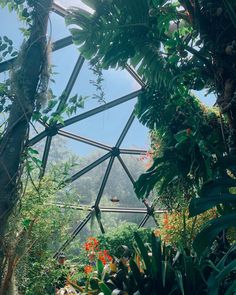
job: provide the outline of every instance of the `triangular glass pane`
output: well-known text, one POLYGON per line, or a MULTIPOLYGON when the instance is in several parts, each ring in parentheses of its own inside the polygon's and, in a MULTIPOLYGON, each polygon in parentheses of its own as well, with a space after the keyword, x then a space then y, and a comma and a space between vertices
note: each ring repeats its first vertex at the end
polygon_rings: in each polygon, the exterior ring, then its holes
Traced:
POLYGON ((89 138, 93 140, 101 142, 107 145, 114 146, 117 141, 129 118, 132 112, 133 108, 133 101, 128 101, 128 102, 97 114, 96 114, 78 122, 64 128, 62 129, 89 138))
MULTIPOLYGON (((79 204, 89 206, 93 206, 95 203, 97 196, 99 190, 101 185, 102 181, 108 162, 108 159, 97 166, 81 176, 77 179, 71 183, 67 185, 67 189, 73 191, 75 196, 74 200, 75 204, 79 204)), ((81 162, 86 168, 87 166, 88 165, 84 165, 83 160, 82 158, 81 162)), ((81 170, 76 170, 75 173, 79 172, 81 170)), ((94 156, 94 160, 98 158, 94 156)), ((90 157, 89 162, 91 162, 91 158, 90 157)))
POLYGON ((48 28, 48 33, 52 42, 54 42, 65 37, 69 36, 70 34, 69 30, 65 24, 65 19, 61 16, 56 13, 51 13, 50 18, 50 20, 48 28))
POLYGON ((45 130, 43 129, 45 129, 43 125, 38 122, 32 122, 29 127, 30 127, 29 135, 29 139, 32 139, 33 138, 43 131, 45 130))
MULTIPOLYGON (((83 245, 88 237, 95 237, 101 234, 101 231, 96 218, 95 216, 96 215, 92 213, 92 216, 86 224, 81 229, 78 233, 75 238, 72 242, 67 248, 67 253, 71 253, 69 252, 76 248, 78 249, 82 249, 83 247, 83 245)), ((87 215, 89 212, 88 210, 84 215, 83 213, 84 218, 79 218, 73 227, 73 230, 69 231, 72 233, 80 227, 81 221, 85 220, 87 215)), ((79 254, 81 252, 79 251, 75 251, 79 254)))
MULTIPOLYGON (((77 94, 88 98, 85 104, 85 111, 101 105, 105 102, 107 103, 113 100, 126 95, 140 89, 140 85, 136 81, 126 70, 117 70, 111 69, 107 70, 103 70, 101 76, 95 71, 94 71, 89 62, 90 61, 85 61, 77 80, 72 90, 71 97, 77 94), (101 77, 102 81, 98 82, 101 77), (98 88, 101 87, 101 89, 98 88)), ((73 56, 68 55, 71 61, 73 56)), ((77 50, 75 46, 73 48, 77 50)))
POLYGON ((143 207, 143 205, 141 201, 137 198, 134 192, 133 185, 123 168, 117 159, 115 159, 114 163, 105 188, 104 191, 101 201, 101 206, 105 206, 126 207, 130 207, 132 208, 143 207))
POLYGON ((35 156, 41 160, 43 156, 44 148, 45 148, 46 138, 44 138, 38 142, 31 147, 32 149, 36 150, 39 154, 35 156))
POLYGON ((11 41, 12 39, 13 43, 14 49, 19 50, 22 44, 24 37, 23 39, 23 34, 19 28, 23 28, 25 27, 23 23, 19 19, 14 11, 10 12, 9 11, 7 7, 5 8, 1 8, 0 12, 0 16, 2 24, 9 24, 7 25, 2 25, 0 29, 0 37, 7 36, 11 41))
POLYGON ((143 125, 139 122, 137 118, 136 117, 126 136, 124 140, 121 145, 121 149, 122 148, 139 149, 148 150, 150 145, 149 131, 148 128, 143 125))
POLYGON ((141 155, 129 155, 124 154, 120 155, 121 158, 126 167, 135 181, 137 180, 139 176, 147 170, 146 163, 147 162, 143 160, 143 156, 141 155))
POLYGON ((70 165, 68 177, 73 175, 79 171, 83 169, 108 153, 108 152, 74 140, 65 137, 60 135, 57 135, 52 138, 52 140, 48 160, 48 169, 53 165, 60 164, 64 163, 67 169, 70 165))
POLYGON ((144 228, 156 228, 157 226, 157 225, 152 216, 151 215, 146 223, 145 222, 144 228))
POLYGON ((72 45, 66 47, 59 50, 53 52, 52 55, 52 74, 51 79, 53 79, 55 83, 50 83, 50 88, 52 89, 54 96, 55 94, 58 98, 60 96, 66 87, 68 81, 70 77, 77 60, 79 56, 78 50, 72 45))

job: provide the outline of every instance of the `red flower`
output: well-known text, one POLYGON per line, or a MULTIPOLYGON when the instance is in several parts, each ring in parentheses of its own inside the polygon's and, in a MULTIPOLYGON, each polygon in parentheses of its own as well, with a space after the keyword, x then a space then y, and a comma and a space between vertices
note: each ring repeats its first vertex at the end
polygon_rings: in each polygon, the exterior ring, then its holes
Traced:
POLYGON ((90 238, 87 238, 87 242, 84 245, 85 250, 87 251, 91 251, 98 250, 99 246, 99 243, 97 239, 92 237, 88 237, 90 238))
POLYGON ((87 274, 91 273, 93 270, 92 266, 90 265, 86 265, 84 268, 84 272, 87 274))
POLYGON ((99 251, 98 254, 98 258, 103 264, 104 265, 108 262, 112 261, 112 258, 109 254, 108 250, 101 250, 103 251, 99 251))

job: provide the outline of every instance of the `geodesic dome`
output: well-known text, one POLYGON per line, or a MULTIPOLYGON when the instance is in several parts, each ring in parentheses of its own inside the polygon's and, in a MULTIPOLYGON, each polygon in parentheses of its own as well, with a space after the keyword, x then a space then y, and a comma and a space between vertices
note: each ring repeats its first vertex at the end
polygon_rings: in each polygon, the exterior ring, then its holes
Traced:
MULTIPOLYGON (((52 125, 38 121, 38 130, 32 134, 27 146, 33 146, 40 142, 43 142, 44 148, 42 159, 41 177, 43 176, 47 168, 53 141, 56 138, 65 138, 73 142, 73 149, 80 149, 79 144, 84 143, 88 148, 93 147, 102 151, 101 156, 92 162, 77 171, 66 180, 67 184, 74 182, 94 169, 99 168, 102 163, 106 162, 107 164, 104 171, 98 171, 101 175, 101 182, 95 198, 90 206, 76 205, 71 205, 71 209, 88 211, 86 217, 79 221, 78 225, 71 234, 67 241, 61 246, 56 255, 68 245, 80 232, 91 219, 93 214, 96 216, 100 230, 103 234, 105 231, 102 220, 99 217, 101 212, 136 214, 141 216, 139 223, 140 228, 145 225, 154 212, 154 206, 145 201, 141 202, 137 200, 137 206, 129 206, 129 202, 112 206, 104 206, 101 201, 115 161, 119 163, 129 180, 131 185, 135 183, 135 179, 126 163, 125 158, 127 155, 138 156, 146 155, 146 149, 134 146, 130 143, 137 135, 141 131, 137 127, 139 123, 135 117, 134 106, 137 96, 141 94, 145 86, 143 82, 134 70, 127 64, 126 68, 118 75, 113 71, 114 78, 110 77, 111 73, 106 74, 110 81, 107 83, 112 83, 113 92, 110 97, 105 102, 99 104, 93 100, 84 111, 68 118, 64 118, 63 122, 52 125), (101 128, 99 121, 103 120, 103 125, 111 126, 116 119, 119 122, 116 128, 107 132, 101 128), (84 135, 81 129, 94 129, 92 135, 96 134, 95 138, 84 135), (104 125, 104 117, 100 115, 110 111, 110 117, 104 125), (127 80, 132 85, 128 91, 127 84, 127 80), (108 140, 112 132, 113 143, 108 140), (100 133, 103 133, 102 140, 98 139, 100 133), (95 118, 92 123, 87 121, 91 118, 95 118), (126 140, 130 133, 134 136, 126 140)), ((55 90, 55 94, 59 97, 60 101, 57 107, 56 111, 61 110, 64 106, 68 99, 76 93, 87 95, 86 90, 89 80, 84 78, 88 70, 89 65, 85 60, 83 56, 79 54, 72 42, 72 38, 66 30, 63 19, 67 13, 66 9, 54 2, 53 9, 54 18, 49 26, 51 31, 53 55, 58 55, 57 60, 63 62, 59 68, 60 75, 55 77, 56 83, 59 87, 55 90), (75 65, 68 63, 68 57, 75 59, 75 65), (63 87, 65 79, 68 81, 64 89, 63 87), (68 71, 71 71, 71 75, 67 77, 68 71), (69 35, 61 37, 64 33, 69 35), (63 67, 68 68, 65 72, 63 67)), ((14 61, 14 58, 0 63, 0 72, 2 73, 8 70, 14 61)), ((142 130, 142 135, 147 134, 147 130, 142 130)), ((63 202, 57 205, 63 207, 63 202)))

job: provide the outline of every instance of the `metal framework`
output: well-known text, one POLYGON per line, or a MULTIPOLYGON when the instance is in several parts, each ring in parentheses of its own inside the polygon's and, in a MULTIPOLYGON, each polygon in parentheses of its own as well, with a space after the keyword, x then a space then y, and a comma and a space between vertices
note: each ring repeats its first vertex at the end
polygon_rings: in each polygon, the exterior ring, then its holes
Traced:
MULTIPOLYGON (((107 153, 96 160, 67 179, 66 183, 71 183, 108 159, 110 160, 107 167, 100 187, 94 205, 90 208, 83 206, 66 205, 67 208, 71 208, 77 210, 87 210, 88 212, 87 216, 81 221, 68 239, 55 254, 55 258, 60 251, 64 250, 74 239, 89 221, 94 213, 97 218, 98 224, 102 233, 106 232, 99 217, 98 218, 100 212, 128 213, 141 214, 145 214, 138 227, 143 227, 151 216, 155 213, 162 213, 164 210, 154 210, 154 205, 149 205, 147 201, 143 201, 144 207, 140 208, 124 208, 120 207, 116 208, 110 207, 104 207, 100 206, 100 202, 115 159, 116 157, 124 170, 133 185, 134 184, 134 180, 128 168, 122 158, 121 154, 132 155, 145 155, 147 150, 133 149, 125 149, 120 147, 135 118, 134 111, 132 112, 117 141, 115 146, 110 146, 100 142, 84 137, 62 130, 62 128, 66 127, 92 116, 124 103, 135 98, 144 91, 145 84, 133 69, 128 65, 126 65, 126 69, 131 76, 138 82, 141 87, 141 89, 102 105, 68 119, 64 121, 64 124, 59 123, 52 126, 40 122, 44 128, 44 130, 28 141, 28 146, 33 146, 46 137, 46 141, 42 159, 42 167, 40 177, 43 177, 46 168, 52 140, 54 136, 58 135, 99 148, 106 151, 107 153)), ((64 106, 71 93, 73 87, 84 64, 84 58, 80 54, 65 88, 61 96, 57 109, 58 113, 64 106)), ((53 51, 59 50, 72 44, 72 37, 68 36, 53 43, 53 51)), ((15 59, 14 58, 7 61, 0 63, 0 73, 9 70, 13 65, 15 59)), ((53 7, 53 11, 62 17, 66 17, 67 11, 62 7, 54 3, 53 7)), ((57 206, 61 207, 65 207, 65 205, 61 203, 57 203, 57 206)))

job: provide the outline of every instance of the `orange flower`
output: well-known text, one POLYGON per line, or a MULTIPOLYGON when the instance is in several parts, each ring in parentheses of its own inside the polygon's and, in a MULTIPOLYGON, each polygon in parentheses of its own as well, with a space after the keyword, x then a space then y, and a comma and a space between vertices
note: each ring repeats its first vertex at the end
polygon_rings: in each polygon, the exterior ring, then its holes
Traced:
POLYGON ((155 236, 157 236, 157 237, 161 235, 161 233, 160 229, 156 229, 158 230, 155 230, 155 236))
POLYGON ((84 272, 87 274, 91 273, 93 270, 92 266, 90 265, 86 265, 84 268, 84 272))
POLYGON ((168 213, 164 213, 163 223, 165 227, 168 227, 169 223, 169 220, 168 213))

